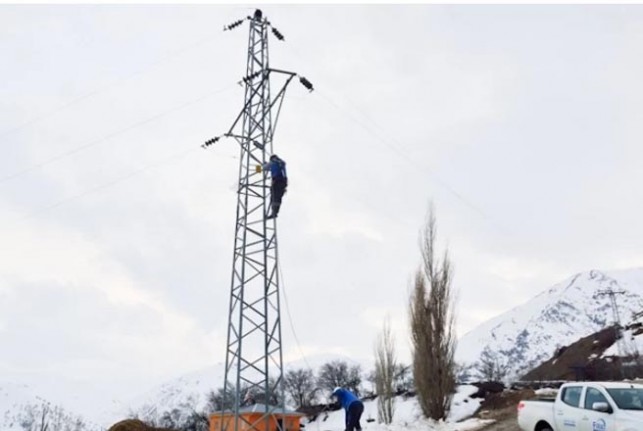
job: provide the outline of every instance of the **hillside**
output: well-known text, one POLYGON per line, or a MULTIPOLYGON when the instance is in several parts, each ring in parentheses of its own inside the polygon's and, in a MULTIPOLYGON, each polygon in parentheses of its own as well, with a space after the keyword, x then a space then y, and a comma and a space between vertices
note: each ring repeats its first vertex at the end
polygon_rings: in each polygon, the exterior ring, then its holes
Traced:
POLYGON ((640 352, 643 352, 643 324, 637 321, 625 327, 620 337, 616 327, 609 327, 576 341, 568 346, 561 347, 552 357, 524 375, 521 379, 528 381, 551 380, 608 380, 628 378, 632 379, 643 376, 643 364, 640 359, 640 352))
POLYGON ((622 319, 630 319, 633 314, 643 310, 643 268, 624 271, 604 272, 594 270, 577 274, 551 287, 525 303, 488 321, 461 337, 456 354, 456 361, 466 366, 463 377, 473 379, 477 378, 476 364, 483 350, 487 348, 498 355, 499 360, 508 365, 510 376, 517 377, 527 372, 552 357, 556 350, 603 329, 613 323, 613 316, 610 300, 606 295, 600 295, 607 289, 624 292, 616 297, 622 319))
MULTIPOLYGON (((605 358, 616 355, 623 347, 613 341, 613 335, 606 329, 613 319, 609 297, 599 295, 607 289, 624 292, 616 298, 623 320, 627 319, 634 313, 643 310, 643 268, 634 270, 610 272, 590 271, 578 274, 540 293, 529 301, 477 327, 459 340, 456 358, 459 363, 466 365, 461 377, 476 379, 476 363, 483 349, 488 348, 510 367, 511 377, 515 378, 526 374, 525 378, 573 378, 574 369, 587 358, 605 358), (560 348, 574 343, 578 345, 565 352, 560 348), (548 363, 537 369, 544 362, 548 363)), ((38 391, 26 385, 0 385, 0 412, 4 421, 2 430, 11 428, 26 415, 35 416, 43 406, 54 406, 58 415, 68 421, 75 421, 83 425, 78 430, 93 430, 93 425, 88 425, 90 419, 106 427, 124 418, 133 417, 154 421, 168 412, 180 419, 181 415, 205 409, 209 392, 220 387, 223 381, 223 365, 218 364, 206 369, 175 378, 139 395, 103 404, 93 403, 100 407, 84 420, 79 417, 91 413, 77 402, 80 392, 60 387, 56 399, 67 399, 68 403, 54 402, 50 392, 38 391)), ((324 363, 333 359, 340 359, 356 365, 350 358, 325 355, 287 364, 284 369, 312 367, 315 371, 324 363)), ((625 334, 624 340, 637 339, 634 343, 627 343, 627 351, 643 351, 643 345, 637 347, 638 333, 633 329, 625 334)), ((371 364, 360 364, 364 373, 371 369, 371 364)))

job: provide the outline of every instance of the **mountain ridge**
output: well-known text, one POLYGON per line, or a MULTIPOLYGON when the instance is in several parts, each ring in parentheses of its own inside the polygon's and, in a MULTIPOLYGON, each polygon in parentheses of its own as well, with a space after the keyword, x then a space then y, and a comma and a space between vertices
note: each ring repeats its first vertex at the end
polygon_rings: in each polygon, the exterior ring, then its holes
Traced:
MULTIPOLYGON (((624 325, 631 314, 643 310, 643 267, 629 270, 608 271, 591 270, 575 274, 543 290, 531 299, 483 323, 461 337, 458 341, 456 360, 463 368, 468 379, 475 380, 477 363, 483 350, 487 347, 510 365, 509 377, 516 378, 552 357, 558 349, 609 326, 614 319, 609 296, 605 295, 606 291, 622 292, 616 298, 624 325)), ((167 412, 183 409, 196 411, 205 406, 208 392, 219 387, 223 381, 223 364, 219 363, 205 369, 185 374, 167 381, 125 403, 114 401, 99 418, 87 418, 106 427, 127 417, 137 416, 144 419, 154 419, 167 412)), ((25 385, 4 386, 0 383, 0 414, 4 414, 4 429, 14 429, 7 426, 8 402, 33 410, 41 403, 55 405, 45 397, 33 395, 33 389, 25 385)), ((357 363, 349 358, 336 355, 322 355, 284 364, 284 368, 318 368, 322 363, 335 359, 341 359, 352 365, 357 363)), ((371 364, 362 363, 362 372, 367 373, 371 364)), ((88 422, 85 430, 95 429, 88 422)), ((64 410, 69 417, 79 417, 71 414, 64 410)))
POLYGON ((613 312, 608 291, 618 292, 616 299, 624 325, 633 313, 643 310, 643 268, 637 268, 632 270, 606 271, 592 270, 578 273, 544 290, 531 299, 520 305, 485 322, 462 336, 458 341, 458 347, 455 360, 467 370, 467 377, 476 378, 476 364, 485 348, 497 353, 501 361, 509 364, 509 375, 514 378, 552 357, 556 349, 609 326, 614 320, 613 312))

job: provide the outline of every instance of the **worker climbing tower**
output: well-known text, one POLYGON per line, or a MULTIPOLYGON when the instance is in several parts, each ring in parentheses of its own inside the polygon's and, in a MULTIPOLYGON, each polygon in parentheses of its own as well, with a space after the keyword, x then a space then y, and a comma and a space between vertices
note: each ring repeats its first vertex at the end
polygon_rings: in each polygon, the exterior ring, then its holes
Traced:
POLYGON ((284 40, 283 36, 266 18, 259 9, 252 15, 226 26, 224 30, 232 30, 246 21, 250 22, 246 72, 242 82, 245 88, 244 106, 228 132, 207 141, 202 147, 207 148, 223 137, 232 138, 240 145, 240 156, 234 243, 224 381, 224 405, 233 421, 220 420, 218 429, 229 431, 274 429, 268 423, 283 423, 275 419, 277 412, 284 412, 282 345, 277 228, 276 220, 267 218, 270 208, 270 188, 266 174, 261 167, 266 163, 273 152, 273 136, 286 90, 293 78, 298 77, 302 85, 312 92, 312 83, 295 73, 269 68, 268 30, 279 40, 284 40), (254 405, 254 415, 242 415, 239 410, 249 403, 254 405), (279 90, 271 95, 271 79, 280 79, 279 90))

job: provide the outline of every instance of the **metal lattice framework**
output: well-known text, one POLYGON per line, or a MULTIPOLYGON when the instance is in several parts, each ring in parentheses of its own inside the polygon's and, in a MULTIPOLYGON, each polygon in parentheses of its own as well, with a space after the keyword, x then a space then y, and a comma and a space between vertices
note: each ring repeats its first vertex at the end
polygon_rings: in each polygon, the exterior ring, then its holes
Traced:
POLYGON ((617 328, 618 334, 617 345, 618 355, 622 357, 628 353, 627 344, 623 336, 623 328, 619 311, 618 305, 616 299, 616 295, 622 295, 626 293, 624 290, 613 290, 611 286, 606 289, 600 290, 596 292, 596 295, 600 297, 603 296, 608 296, 610 301, 610 305, 612 309, 613 317, 613 322, 617 328))
MULTIPOLYGON (((243 79, 245 86, 244 106, 231 127, 223 136, 234 138, 240 146, 240 156, 237 206, 224 380, 224 404, 228 404, 235 416, 233 431, 266 428, 270 417, 279 411, 284 412, 285 400, 282 387, 283 373, 281 321, 280 313, 278 249, 276 220, 265 218, 270 209, 270 188, 265 172, 257 167, 265 165, 273 149, 273 136, 286 89, 296 73, 269 68, 268 31, 271 25, 259 9, 248 20, 250 25, 246 75, 243 79), (252 423, 238 413, 241 406, 252 402, 262 403, 263 415, 252 423), (283 78, 279 91, 271 98, 270 80, 276 74, 283 78)), ((301 76, 299 81, 312 92, 312 84, 301 76)), ((220 136, 207 141, 204 148, 220 140, 220 136)), ((240 20, 225 28, 229 30, 240 25, 244 20, 240 20)), ((283 36, 273 26, 272 33, 283 41, 283 36)))

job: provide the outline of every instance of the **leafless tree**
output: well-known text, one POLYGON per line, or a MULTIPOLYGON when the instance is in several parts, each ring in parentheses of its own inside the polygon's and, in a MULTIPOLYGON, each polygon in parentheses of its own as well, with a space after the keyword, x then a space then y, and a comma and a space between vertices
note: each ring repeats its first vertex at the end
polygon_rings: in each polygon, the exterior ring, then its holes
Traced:
POLYGON ((508 360, 496 352, 492 351, 490 347, 486 346, 483 350, 477 364, 477 369, 483 379, 490 381, 504 381, 508 374, 510 367, 508 360))
POLYGON ((50 407, 48 404, 44 404, 42 410, 41 414, 40 427, 40 431, 47 431, 47 430, 49 426, 48 415, 50 411, 50 407))
MULTIPOLYGON (((227 391, 224 391, 224 387, 220 387, 215 391, 210 391, 207 396, 206 410, 212 412, 230 409, 233 408, 236 401, 236 393, 231 382, 227 386, 227 391)), ((244 398, 249 391, 248 384, 242 384, 240 390, 239 401, 243 403, 244 398)))
POLYGON ((413 349, 413 375, 419 403, 425 416, 436 420, 445 419, 450 409, 451 400, 455 387, 455 370, 454 353, 456 344, 454 330, 455 318, 452 285, 452 266, 446 249, 440 260, 436 247, 437 231, 434 211, 432 206, 428 212, 425 226, 420 235, 420 246, 422 258, 422 265, 416 272, 409 304, 410 326, 413 349))
POLYGON ((314 401, 316 397, 315 378, 312 370, 301 368, 287 371, 284 377, 284 389, 293 402, 299 407, 303 407, 310 406, 314 401))
POLYGON ((397 393, 408 391, 412 390, 413 386, 414 386, 411 366, 401 363, 396 363, 394 381, 394 388, 397 393))
POLYGON ((361 368, 359 365, 349 366, 347 362, 339 360, 335 360, 322 365, 318 374, 317 383, 319 387, 331 391, 338 386, 344 387, 359 395, 361 382, 361 368))
POLYGON ((392 422, 394 411, 395 391, 394 384, 396 372, 396 359, 394 339, 390 327, 390 321, 386 320, 382 332, 378 338, 375 348, 375 385, 377 396, 378 422, 388 424, 392 422))

